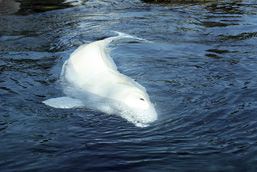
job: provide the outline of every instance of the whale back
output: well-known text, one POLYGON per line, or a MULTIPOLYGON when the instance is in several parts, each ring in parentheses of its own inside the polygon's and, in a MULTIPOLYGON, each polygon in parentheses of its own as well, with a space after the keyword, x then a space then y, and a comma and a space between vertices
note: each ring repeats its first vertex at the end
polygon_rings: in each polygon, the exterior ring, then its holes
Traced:
POLYGON ((80 46, 80 47, 71 54, 69 60, 70 62, 76 70, 78 74, 84 73, 88 73, 90 71, 101 71, 109 69, 116 70, 117 70, 117 67, 112 59, 106 51, 107 51, 107 46, 109 45, 109 41, 101 40, 89 44, 80 46))
POLYGON ((104 92, 99 88, 113 87, 114 84, 124 85, 128 85, 131 87, 136 87, 146 94, 146 89, 132 79, 120 73, 119 72, 113 60, 108 53, 109 49, 109 45, 112 41, 126 37, 130 36, 122 33, 117 36, 108 38, 88 44, 82 45, 78 48, 71 54, 69 59, 65 62, 62 69, 61 78, 62 81, 67 82, 73 85, 91 92, 102 95, 97 92, 104 92))

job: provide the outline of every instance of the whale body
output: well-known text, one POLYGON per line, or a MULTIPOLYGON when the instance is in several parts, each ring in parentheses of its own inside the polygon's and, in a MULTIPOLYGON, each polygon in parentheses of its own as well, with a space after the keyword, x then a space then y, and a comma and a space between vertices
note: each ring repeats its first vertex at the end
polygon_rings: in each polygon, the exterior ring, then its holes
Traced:
POLYGON ((98 110, 99 111, 110 114, 115 114, 120 116, 139 127, 145 127, 156 120, 157 120, 157 114, 153 104, 151 102, 145 88, 129 77, 124 75, 119 72, 113 60, 110 56, 108 46, 111 42, 123 38, 132 38, 134 37, 121 33, 117 33, 120 35, 89 43, 91 44, 82 45, 74 51, 63 65, 60 80, 64 88, 63 90, 67 97, 52 98, 42 102, 45 104, 57 108, 77 108, 86 107, 98 110))

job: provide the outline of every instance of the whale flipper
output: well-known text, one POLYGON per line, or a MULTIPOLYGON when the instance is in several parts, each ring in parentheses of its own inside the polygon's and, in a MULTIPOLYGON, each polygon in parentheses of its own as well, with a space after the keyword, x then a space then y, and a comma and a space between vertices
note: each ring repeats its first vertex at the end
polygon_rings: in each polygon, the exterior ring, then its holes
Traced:
POLYGON ((49 106, 56 108, 66 109, 75 108, 79 108, 84 107, 84 105, 80 100, 69 97, 60 97, 56 98, 52 98, 45 101, 43 101, 43 103, 49 106))

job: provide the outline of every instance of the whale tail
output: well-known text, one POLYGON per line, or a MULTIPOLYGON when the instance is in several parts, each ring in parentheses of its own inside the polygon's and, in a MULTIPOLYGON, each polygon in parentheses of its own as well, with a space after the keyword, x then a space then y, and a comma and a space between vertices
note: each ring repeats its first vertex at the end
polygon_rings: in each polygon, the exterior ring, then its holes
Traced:
POLYGON ((112 42, 112 41, 116 41, 116 40, 128 38, 133 39, 135 39, 146 42, 151 42, 145 39, 134 36, 124 33, 116 31, 113 32, 119 34, 116 36, 110 37, 106 39, 105 40, 106 44, 108 44, 112 42))

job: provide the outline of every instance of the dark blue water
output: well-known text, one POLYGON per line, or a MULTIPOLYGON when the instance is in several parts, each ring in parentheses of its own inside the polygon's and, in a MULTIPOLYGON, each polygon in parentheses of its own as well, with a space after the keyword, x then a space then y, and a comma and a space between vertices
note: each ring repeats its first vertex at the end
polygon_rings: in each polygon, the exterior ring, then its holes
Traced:
POLYGON ((16 7, 8 10, 0 8, 0 147, 0 172, 29 171, 47 172, 96 171, 137 171, 141 172, 194 171, 213 172, 220 171, 237 172, 246 171, 253 172, 257 171, 257 37, 257 2, 252 0, 237 0, 214 3, 161 4, 155 3, 147 3, 138 0, 128 1, 101 0, 55 1, 38 1, 20 0, 16 7), (89 109, 74 109, 66 110, 49 108, 40 102, 49 98, 63 96, 58 80, 62 64, 79 45, 115 35, 114 31, 118 31, 149 40, 149 42, 134 40, 123 40, 115 42, 111 54, 121 72, 135 79, 146 88, 159 114, 159 119, 149 127, 139 128, 118 116, 105 114, 89 109))

